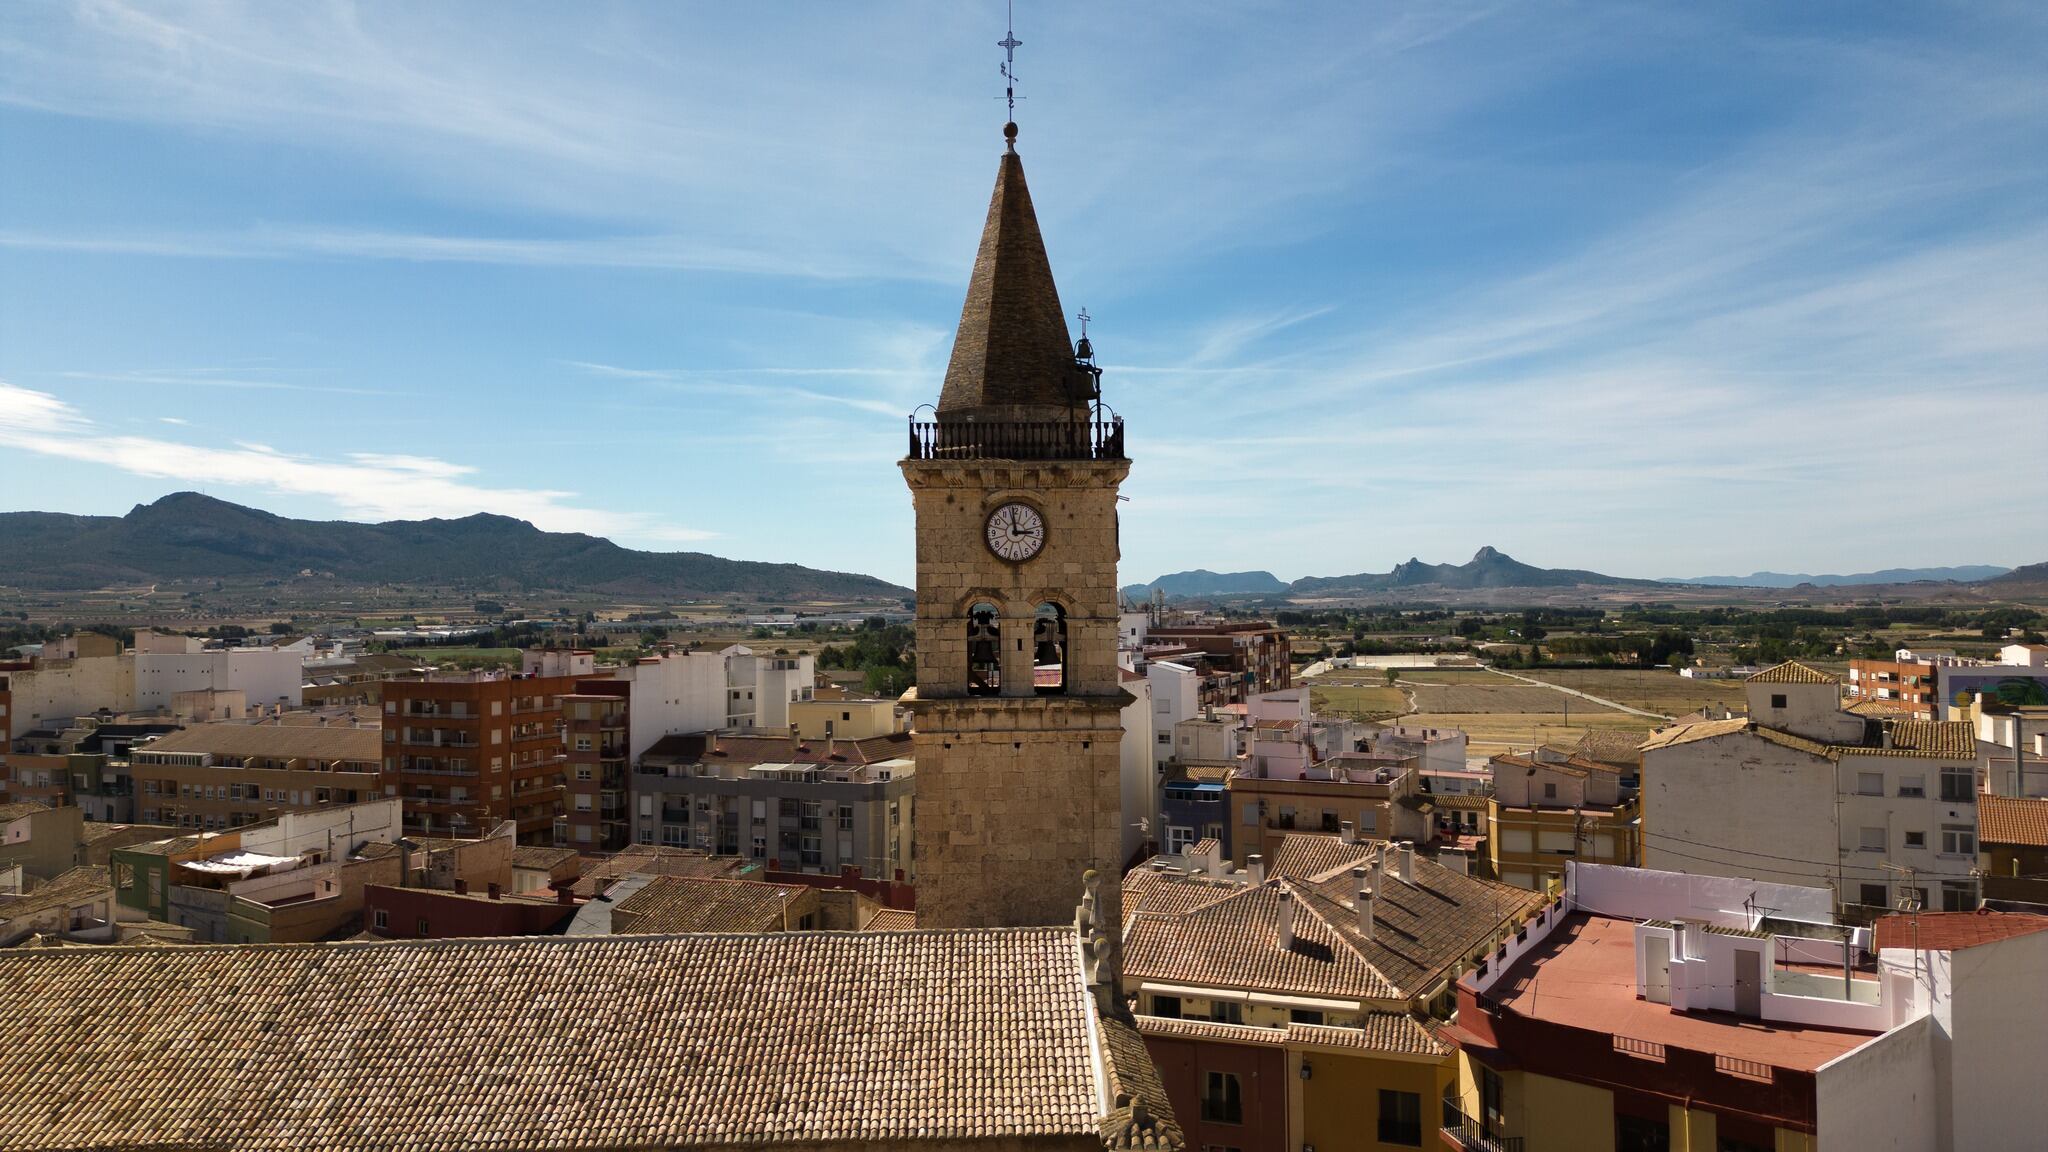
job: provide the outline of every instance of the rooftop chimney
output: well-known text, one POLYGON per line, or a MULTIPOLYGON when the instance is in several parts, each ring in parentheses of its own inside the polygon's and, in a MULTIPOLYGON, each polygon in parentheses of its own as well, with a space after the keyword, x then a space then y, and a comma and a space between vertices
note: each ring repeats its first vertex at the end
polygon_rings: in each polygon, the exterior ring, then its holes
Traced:
POLYGON ((1357 892, 1355 903, 1358 920, 1358 930, 1367 941, 1373 939, 1375 922, 1374 889, 1362 885, 1357 892))
POLYGON ((1282 888, 1279 893, 1279 922, 1278 926, 1280 945, 1283 949, 1292 949, 1295 938, 1294 922, 1295 912, 1294 898, 1291 891, 1282 888))
POLYGON ((1396 876, 1400 881, 1411 886, 1414 884, 1413 867, 1414 847, 1412 841, 1403 840, 1398 845, 1395 856, 1396 876))
POLYGON ((1370 877, 1371 885, 1376 891, 1384 888, 1386 860, 1387 855, 1392 849, 1391 845, 1382 844, 1372 857, 1370 865, 1370 877))
POLYGON ((501 895, 501 890, 500 885, 496 882, 490 882, 488 885, 488 897, 493 900, 499 899, 501 895))
POLYGON ((1254 853, 1247 857, 1247 871, 1254 885, 1262 884, 1265 877, 1264 863, 1262 855, 1254 853))
POLYGON ((468 881, 458 877, 454 882, 454 890, 457 895, 467 895, 469 888, 468 881))
POLYGON ((1355 844, 1357 840, 1356 824, 1351 821, 1342 821, 1340 825, 1340 841, 1345 844, 1355 844))

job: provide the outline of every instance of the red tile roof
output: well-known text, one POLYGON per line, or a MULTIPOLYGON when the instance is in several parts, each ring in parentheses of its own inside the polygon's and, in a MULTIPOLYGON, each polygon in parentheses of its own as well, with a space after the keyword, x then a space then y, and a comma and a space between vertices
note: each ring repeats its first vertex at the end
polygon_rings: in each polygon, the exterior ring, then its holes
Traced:
POLYGON ((1985 795, 1979 799, 1979 842, 1988 845, 2018 845, 2034 847, 2048 847, 2048 799, 2024 799, 1985 795))
POLYGON ((1879 949, 1951 951, 2048 930, 2048 916, 1980 909, 1970 912, 1895 914, 1879 920, 1876 926, 1876 942, 1879 949))

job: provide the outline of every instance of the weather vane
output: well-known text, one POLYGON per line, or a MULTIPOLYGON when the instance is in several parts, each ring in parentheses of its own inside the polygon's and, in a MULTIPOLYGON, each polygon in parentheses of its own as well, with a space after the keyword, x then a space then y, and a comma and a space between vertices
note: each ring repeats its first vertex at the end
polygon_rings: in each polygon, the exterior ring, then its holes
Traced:
POLYGON ((1023 43, 1014 36, 1014 0, 1010 0, 1008 7, 1009 16, 1005 39, 996 45, 1005 49, 1006 61, 998 67, 1006 82, 1005 96, 1008 112, 1008 120, 1005 131, 1009 149, 1013 152, 1016 133, 1014 114, 1016 95, 1014 89, 1017 78, 1014 69, 1014 50, 1023 43))

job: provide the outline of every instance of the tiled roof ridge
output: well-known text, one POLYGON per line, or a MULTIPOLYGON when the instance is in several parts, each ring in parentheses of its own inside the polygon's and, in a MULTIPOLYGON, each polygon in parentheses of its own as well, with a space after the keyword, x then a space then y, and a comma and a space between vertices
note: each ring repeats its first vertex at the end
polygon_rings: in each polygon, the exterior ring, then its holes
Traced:
MULTIPOLYGON (((517 936, 363 939, 297 942, 253 942, 233 945, 237 952, 271 952, 316 951, 341 948, 410 948, 416 950, 451 950, 513 945, 541 947, 611 946, 673 940, 747 939, 768 941, 790 946, 802 939, 820 937, 855 937, 867 939, 913 932, 926 937, 994 937, 1042 934, 1071 937, 1073 929, 1055 924, 969 928, 923 928, 881 933, 842 929, 813 929, 774 933, 732 932, 517 936)), ((0 966, 47 953, 34 950, 0 949, 0 966)), ((132 947, 125 944, 97 945, 84 951, 90 955, 114 955, 132 947)))
POLYGON ((1797 660, 1787 660, 1746 677, 1745 682, 1764 683, 1828 684, 1841 684, 1838 677, 1797 660))

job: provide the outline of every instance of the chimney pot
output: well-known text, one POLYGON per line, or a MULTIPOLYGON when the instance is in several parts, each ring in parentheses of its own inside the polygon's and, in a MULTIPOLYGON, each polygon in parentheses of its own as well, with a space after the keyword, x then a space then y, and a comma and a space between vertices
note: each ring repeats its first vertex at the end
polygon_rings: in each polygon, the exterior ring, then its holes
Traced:
POLYGON ((1262 884, 1265 878, 1265 872, 1263 858, 1261 854, 1250 854, 1247 858, 1247 871, 1251 878, 1251 882, 1255 885, 1262 884))
POLYGON ((1288 890, 1283 888, 1279 894, 1279 928, 1280 946, 1284 949, 1291 949, 1295 939, 1294 923, 1295 911, 1293 894, 1288 890))
POLYGON ((1356 824, 1351 821, 1342 821, 1340 825, 1340 841, 1345 844, 1354 844, 1357 840, 1356 824))
POLYGON ((1403 840, 1396 851, 1396 875, 1400 881, 1410 885, 1414 884, 1413 868, 1414 848, 1412 841, 1403 840))
POLYGON ((1360 934, 1368 940, 1373 939, 1375 923, 1374 889, 1362 886, 1358 891, 1356 898, 1356 909, 1358 917, 1358 926, 1360 934))

